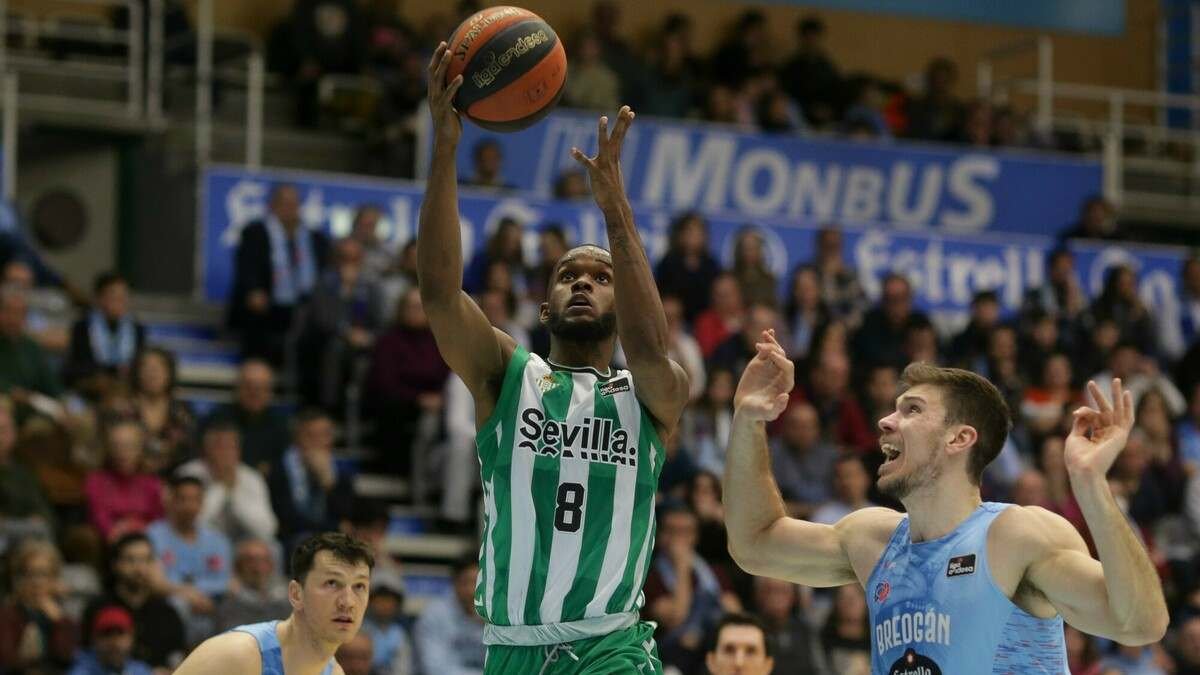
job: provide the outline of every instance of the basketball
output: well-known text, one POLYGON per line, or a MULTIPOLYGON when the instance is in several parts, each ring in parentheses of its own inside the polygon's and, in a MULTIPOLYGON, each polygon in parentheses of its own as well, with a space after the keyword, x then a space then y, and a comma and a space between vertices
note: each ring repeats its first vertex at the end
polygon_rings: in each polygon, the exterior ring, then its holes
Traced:
POLYGON ((448 42, 452 57, 446 75, 447 84, 461 74, 464 80, 455 98, 455 107, 468 118, 480 126, 493 131, 515 131, 530 126, 546 115, 560 98, 566 79, 567 62, 564 49, 553 29, 535 13, 517 7, 499 6, 485 9, 466 19, 454 32, 448 42))

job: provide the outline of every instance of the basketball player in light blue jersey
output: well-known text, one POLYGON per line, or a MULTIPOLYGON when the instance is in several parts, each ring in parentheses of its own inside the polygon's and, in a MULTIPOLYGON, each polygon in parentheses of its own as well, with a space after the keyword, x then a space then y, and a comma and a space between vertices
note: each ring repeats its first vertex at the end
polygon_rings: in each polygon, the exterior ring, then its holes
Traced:
POLYGON ((175 671, 175 675, 344 675, 334 658, 335 651, 358 633, 368 602, 368 592, 374 557, 366 544, 341 533, 324 533, 309 538, 298 546, 291 559, 291 577, 288 592, 293 611, 288 619, 241 626, 207 640, 197 647, 175 671))
POLYGON ((963 675, 1005 673, 1068 673, 1062 623, 1132 646, 1161 640, 1169 616, 1155 567, 1115 501, 1105 477, 1133 428, 1132 396, 1114 379, 1111 403, 1093 381, 1087 386, 1096 406, 1076 409, 1064 453, 1072 490, 1094 538, 1099 560, 1092 559, 1082 537, 1065 519, 1042 508, 982 502, 979 485, 983 469, 998 454, 1010 428, 1008 407, 997 389, 984 378, 966 371, 913 363, 905 369, 895 411, 878 422, 885 461, 879 470, 878 488, 903 502, 907 515, 883 507, 856 510, 832 526, 788 518, 772 476, 763 423, 781 414, 793 385, 793 367, 769 330, 739 382, 724 488, 730 550, 739 565, 749 573, 823 587, 854 583, 864 586, 870 611, 872 673, 894 675, 963 675))

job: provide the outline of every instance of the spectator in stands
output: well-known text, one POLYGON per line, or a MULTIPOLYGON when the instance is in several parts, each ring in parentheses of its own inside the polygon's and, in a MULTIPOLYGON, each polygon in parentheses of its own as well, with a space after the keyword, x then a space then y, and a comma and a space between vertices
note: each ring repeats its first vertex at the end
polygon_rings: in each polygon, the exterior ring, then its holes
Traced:
POLYGON ((784 414, 780 436, 772 441, 771 451, 773 472, 782 496, 792 516, 798 518, 806 518, 821 504, 831 498, 830 486, 833 476, 833 466, 838 454, 836 446, 822 439, 822 426, 816 409, 806 401, 791 406, 784 414))
POLYGON ((474 401, 465 383, 456 375, 452 373, 448 376, 444 393, 445 411, 445 439, 438 454, 442 457, 441 470, 442 497, 440 507, 438 529, 451 532, 462 532, 471 529, 474 502, 472 498, 480 478, 479 471, 474 468, 477 461, 476 425, 474 401))
POLYGON ((290 434, 285 418, 273 408, 274 384, 274 371, 267 362, 260 359, 250 359, 243 362, 239 368, 234 391, 234 401, 214 413, 206 425, 219 421, 231 422, 238 430, 241 439, 242 461, 264 474, 281 456, 290 443, 290 434))
POLYGON ((591 199, 591 194, 584 171, 572 168, 563 171, 555 181, 552 193, 555 199, 571 201, 591 199))
POLYGON ((401 248, 396 260, 396 264, 382 282, 381 287, 384 305, 382 314, 385 318, 395 316, 396 307, 401 296, 408 290, 417 286, 416 259, 416 238, 411 238, 401 248))
POLYGON ((104 443, 105 467, 88 473, 84 488, 90 521, 104 540, 110 542, 130 532, 139 532, 163 515, 162 484, 158 477, 142 468, 144 454, 145 432, 137 421, 126 419, 118 419, 109 423, 103 433, 104 443))
POLYGON ((68 675, 151 675, 153 671, 148 663, 135 659, 132 655, 134 644, 134 627, 132 615, 123 606, 113 604, 102 608, 95 615, 92 623, 90 648, 80 653, 68 675))
POLYGON ((488 289, 477 295, 477 303, 491 325, 510 335, 516 343, 528 347, 540 355, 539 345, 534 343, 531 333, 515 315, 519 311, 515 294, 497 289, 488 289))
POLYGON ((863 402, 865 415, 873 433, 877 433, 876 421, 890 414, 894 410, 895 400, 899 390, 899 372, 895 367, 888 365, 877 365, 867 370, 865 380, 863 402))
POLYGON ((316 127, 319 115, 318 84, 323 76, 333 74, 357 74, 366 65, 368 42, 366 19, 358 3, 351 0, 297 0, 289 17, 290 41, 292 52, 291 61, 299 67, 291 74, 298 98, 297 122, 302 126, 316 127))
POLYGON ((472 175, 459 178, 463 186, 506 190, 516 187, 506 181, 503 172, 504 157, 503 148, 497 139, 490 137, 485 137, 476 143, 472 149, 472 175))
POLYGON ((189 644, 198 644, 213 632, 213 614, 217 603, 229 587, 233 554, 230 542, 223 534, 200 523, 200 514, 204 501, 204 484, 193 476, 172 476, 165 501, 166 517, 147 526, 146 532, 161 563, 166 583, 166 592, 184 620, 189 644))
POLYGON ((709 360, 710 367, 728 370, 737 373, 742 372, 747 364, 756 354, 755 344, 759 341, 764 330, 776 330, 780 342, 786 344, 787 338, 782 328, 778 313, 772 307, 763 305, 753 305, 748 310, 740 332, 731 335, 718 345, 709 360))
POLYGON ((388 465, 406 473, 409 468, 407 461, 418 437, 418 431, 422 418, 439 417, 443 406, 442 393, 449 371, 438 349, 426 317, 418 290, 413 288, 402 298, 396 323, 376 341, 367 388, 375 410, 381 446, 389 449, 388 465))
POLYGON ((694 333, 702 354, 706 358, 710 358, 719 346, 730 337, 740 332, 746 317, 746 312, 741 289, 733 273, 723 272, 711 281, 712 298, 709 307, 696 316, 694 322, 694 333))
POLYGON ((39 672, 49 669, 58 669, 71 665, 78 642, 75 623, 63 612, 60 579, 61 559, 54 545, 44 540, 30 539, 19 545, 11 554, 8 587, 13 594, 0 605, 0 670, 7 672, 39 672))
POLYGON ((833 467, 832 488, 833 498, 821 504, 813 513, 810 519, 813 523, 834 524, 849 513, 864 508, 875 506, 868 497, 872 481, 861 456, 844 452, 836 458, 833 467))
POLYGON ((1050 503, 1047 481, 1044 474, 1035 468, 1029 468, 1021 472, 1013 483, 1007 500, 1021 506, 1035 506, 1047 508, 1050 503))
POLYGON ((1200 381, 1191 388, 1189 402, 1186 414, 1180 417, 1175 429, 1176 436, 1179 447, 1179 458, 1189 473, 1194 473, 1200 475, 1200 381))
MULTIPOLYGON (((710 675, 769 675, 774 668, 776 654, 766 625, 758 618, 748 614, 732 613, 722 616, 714 630, 711 647, 705 657, 705 664, 710 675)), ((781 658, 779 663, 787 663, 789 668, 797 666, 796 662, 781 658)), ((810 670, 799 669, 795 672, 810 672, 810 670)))
POLYGON ((880 302, 866 314, 853 339, 853 352, 857 362, 866 365, 884 364, 894 366, 901 370, 908 362, 903 349, 908 327, 915 322, 928 322, 928 318, 921 312, 914 310, 911 285, 907 278, 897 273, 890 273, 883 281, 880 302))
POLYGON ((298 414, 294 423, 295 431, 293 444, 270 471, 269 478, 273 508, 280 524, 280 537, 288 550, 291 543, 315 532, 339 529, 339 524, 350 517, 353 503, 353 486, 351 476, 337 467, 333 457, 334 423, 327 414, 317 409, 308 409, 298 414))
POLYGON ((107 272, 99 275, 94 282, 95 307, 72 325, 69 352, 63 373, 68 384, 85 392, 95 394, 111 386, 113 380, 122 380, 128 376, 137 353, 145 345, 145 328, 134 319, 130 312, 129 301, 129 287, 127 281, 117 273, 107 272))
POLYGON ((373 668, 373 660, 374 644, 370 635, 366 631, 361 631, 349 641, 342 644, 338 649, 335 655, 338 663, 341 667, 344 675, 385 675, 380 671, 373 668))
POLYGON ((837 673, 870 673, 870 650, 871 634, 868 611, 863 589, 857 584, 847 584, 836 589, 833 607, 820 633, 827 671, 837 673))
POLYGON ((146 432, 146 440, 144 464, 149 471, 164 472, 193 454, 192 441, 195 430, 195 421, 189 405, 175 396, 176 374, 176 361, 173 354, 159 347, 147 347, 135 357, 130 374, 133 402, 140 420, 146 432))
POLYGON ((27 535, 34 535, 48 538, 52 536, 55 520, 53 512, 33 472, 22 462, 13 456, 18 437, 12 404, 7 398, 0 397, 0 552, 4 551, 4 540, 15 540, 27 535))
POLYGON ((949 361, 959 367, 977 370, 975 363, 986 356, 991 333, 1000 321, 1000 305, 998 296, 993 289, 975 292, 970 304, 970 318, 968 324, 951 340, 949 348, 949 361))
POLYGON ((308 405, 319 405, 330 411, 342 406, 346 384, 357 378, 359 369, 365 366, 366 356, 383 324, 381 291, 378 282, 366 276, 363 270, 364 250, 357 240, 346 237, 335 244, 334 263, 315 288, 307 309, 298 347, 299 378, 301 397, 308 405))
POLYGON ((702 73, 699 63, 692 53, 690 44, 691 26, 690 19, 685 15, 676 13, 668 16, 658 37, 652 44, 649 67, 645 75, 639 112, 653 116, 682 118, 688 116, 696 106, 702 73))
POLYGON ((53 397, 61 393, 61 385, 51 368, 46 351, 26 333, 26 321, 28 302, 26 295, 17 287, 7 284, 0 287, 0 393, 8 393, 18 405, 28 401, 30 391, 53 397))
MULTIPOLYGON (((269 212, 264 219, 247 224, 242 230, 235 256, 235 267, 229 319, 231 326, 241 334, 243 356, 263 358, 277 367, 283 362, 286 339, 292 328, 293 317, 312 292, 326 267, 329 245, 326 235, 302 224, 299 188, 293 184, 282 183, 274 186, 270 192, 269 212)), ((323 0, 304 0, 297 8, 317 3, 323 0)))
POLYGON ((157 668, 172 668, 182 660, 186 646, 183 624, 177 612, 161 593, 165 583, 152 545, 144 533, 131 533, 117 540, 109 549, 109 583, 103 595, 90 603, 84 614, 84 643, 92 644, 90 632, 100 611, 111 605, 118 605, 129 611, 133 618, 134 628, 133 657, 157 668))
POLYGON ((1168 362, 1178 362, 1191 346, 1200 344, 1200 256, 1194 255, 1183 263, 1180 273, 1180 282, 1177 299, 1177 304, 1154 308, 1158 338, 1158 349, 1168 362))
POLYGON ((566 234, 562 226, 557 223, 552 223, 541 230, 538 235, 538 262, 529 270, 527 286, 529 290, 532 301, 539 304, 545 301, 551 278, 557 261, 569 248, 566 234))
POLYGON ((1125 239, 1125 235, 1116 219, 1116 208, 1106 199, 1100 195, 1093 195, 1084 201, 1080 209, 1079 219, 1069 228, 1060 233, 1060 243, 1071 239, 1120 240, 1125 239))
POLYGON ((596 0, 592 6, 591 20, 589 26, 600 43, 603 61, 616 76, 620 84, 620 94, 621 102, 633 106, 635 110, 640 110, 643 102, 638 96, 643 89, 642 82, 646 66, 637 55, 638 51, 630 46, 620 33, 620 9, 617 3, 610 0, 596 0))
POLYGON ((24 262, 34 273, 36 286, 60 288, 76 304, 83 305, 88 303, 87 295, 47 264, 37 248, 30 244, 21 222, 19 211, 13 203, 0 199, 0 268, 4 268, 12 261, 24 262))
POLYGON ((729 369, 709 369, 704 396, 697 404, 686 409, 681 425, 680 442, 689 452, 689 458, 694 460, 697 467, 710 471, 717 475, 723 475, 725 455, 732 423, 732 403, 737 379, 729 369))
POLYGON ((1168 675, 1170 664, 1167 656, 1159 644, 1143 646, 1129 646, 1113 643, 1111 652, 1106 656, 1102 657, 1098 665, 1099 671, 1102 675, 1113 673, 1144 675, 1168 675))
POLYGON ((707 222, 699 213, 690 211, 678 215, 671 223, 668 238, 668 249, 655 268, 655 277, 660 294, 677 296, 684 302, 685 316, 690 323, 709 305, 710 289, 720 271, 720 266, 709 250, 709 235, 707 222))
POLYGON ((774 307, 778 304, 778 280, 770 269, 768 264, 762 235, 751 225, 741 229, 736 236, 734 249, 733 272, 741 289, 743 298, 749 305, 758 304, 774 307))
POLYGON ((816 252, 812 263, 818 271, 822 299, 834 317, 845 321, 850 328, 856 328, 860 322, 862 309, 867 302, 856 271, 846 264, 844 257, 842 233, 836 226, 827 225, 821 228, 816 235, 816 252))
POLYGON ((377 204, 364 204, 356 210, 348 237, 359 245, 361 252, 360 275, 370 283, 380 283, 394 266, 394 255, 380 238, 379 233, 384 215, 383 207, 377 204))
POLYGON ((1187 400, 1171 380, 1159 371, 1155 361, 1144 356, 1134 344, 1126 342, 1120 342, 1109 353, 1107 370, 1093 375, 1090 379, 1097 382, 1108 381, 1115 377, 1121 379, 1125 389, 1131 392, 1136 406, 1143 395, 1152 390, 1156 390, 1162 395, 1167 407, 1169 416, 1173 418, 1183 414, 1187 408, 1187 400), (1098 379, 1106 376, 1109 379, 1098 379))
POLYGON ((69 326, 63 326, 46 314, 48 311, 55 310, 65 306, 65 299, 59 291, 44 287, 40 289, 35 286, 36 276, 34 268, 22 259, 14 259, 3 265, 0 275, 0 284, 11 284, 24 292, 29 303, 29 307, 26 318, 26 333, 47 352, 56 355, 66 354, 69 345, 69 326))
POLYGON ((1175 663, 1175 675, 1200 675, 1200 615, 1194 615, 1182 619, 1181 623, 1176 632, 1176 644, 1173 652, 1175 663))
POLYGON ((876 439, 871 429, 872 425, 850 388, 850 361, 844 354, 826 354, 817 359, 811 371, 807 385, 794 392, 807 401, 816 409, 826 441, 848 450, 869 451, 875 449, 876 439))
POLYGON ((421 669, 425 673, 450 672, 465 675, 482 673, 485 655, 483 640, 483 621, 475 611, 474 598, 479 568, 476 554, 462 556, 452 567, 453 595, 433 598, 426 604, 416 624, 415 633, 421 669))
POLYGON ((692 475, 686 487, 685 500, 689 508, 696 514, 699 526, 698 535, 697 552, 712 565, 722 567, 724 572, 728 574, 736 570, 728 550, 727 537, 724 522, 724 509, 722 501, 721 479, 713 472, 706 470, 700 470, 692 475))
POLYGON ((1062 435, 1067 433, 1072 422, 1071 413, 1084 403, 1081 392, 1072 385, 1072 374, 1070 360, 1064 353, 1055 353, 1045 360, 1037 386, 1026 387, 1020 409, 1021 421, 1030 433, 1035 447, 1041 445, 1041 440, 1049 435, 1062 435))
POLYGON ((787 581, 765 577, 754 577, 754 606, 757 616, 762 617, 767 642, 773 650, 774 657, 792 672, 805 673, 820 672, 816 661, 815 636, 808 623, 799 611, 799 592, 797 586, 787 581))
POLYGON ((792 271, 789 294, 784 304, 784 315, 791 338, 788 353, 793 360, 802 361, 808 357, 813 337, 819 328, 830 319, 830 311, 821 297, 820 281, 817 269, 810 265, 799 265, 792 271))
POLYGON ((1059 333, 1066 342, 1070 343, 1077 328, 1077 322, 1087 309, 1087 298, 1076 277, 1073 252, 1065 248, 1058 248, 1051 253, 1047 263, 1046 273, 1047 281, 1042 285, 1026 292, 1022 312, 1027 321, 1038 310, 1050 315, 1058 322, 1059 333))
POLYGON ((1132 343, 1145 355, 1154 355, 1157 347, 1154 324, 1147 309, 1138 295, 1136 276, 1132 268, 1122 265, 1111 268, 1106 275, 1103 291, 1089 309, 1089 321, 1093 323, 1108 320, 1114 322, 1119 330, 1120 340, 1132 343))
POLYGON ((1044 362, 1056 353, 1068 353, 1066 340, 1062 338, 1057 321, 1053 316, 1039 309, 1034 309, 1017 324, 1020 328, 1018 351, 1018 358, 1023 377, 1030 382, 1040 381, 1044 362))
POLYGON ((689 377, 690 400, 696 401, 704 394, 706 374, 702 351, 696 339, 687 331, 682 302, 675 296, 662 297, 662 302, 669 333, 668 353, 670 358, 681 365, 689 377))
POLYGON ((825 25, 819 17, 808 14, 799 20, 796 27, 798 41, 793 55, 780 69, 780 78, 786 91, 803 109, 809 123, 816 127, 827 127, 837 118, 840 106, 841 80, 838 70, 828 54, 823 43, 825 36, 825 25))
POLYGON ((770 68, 772 52, 766 17, 760 10, 750 9, 743 12, 732 26, 727 38, 718 46, 711 60, 711 71, 716 82, 736 88, 755 73, 770 68))
POLYGON ((378 673, 390 675, 408 675, 413 672, 414 645, 401 621, 404 601, 403 590, 392 580, 386 577, 381 579, 373 579, 368 608, 360 630, 371 637, 373 648, 373 669, 378 673))
POLYGON ((954 95, 954 91, 958 77, 957 65, 946 57, 936 57, 927 65, 924 79, 925 89, 922 96, 911 101, 908 107, 908 136, 918 139, 937 141, 954 141, 960 137, 964 115, 963 106, 954 95))
POLYGON ((978 148, 989 148, 993 143, 993 123, 992 106, 985 100, 980 99, 973 101, 965 106, 963 124, 958 141, 964 144, 978 148))
POLYGON ((942 361, 939 351, 939 339, 933 324, 927 320, 913 320, 905 330, 904 344, 903 351, 908 362, 924 362, 936 365, 941 365, 942 361))
POLYGON ((658 623, 656 638, 664 665, 673 665, 685 673, 697 672, 703 660, 705 639, 716 626, 723 613, 741 611, 741 603, 733 592, 731 582, 722 570, 700 556, 696 548, 699 542, 699 525, 697 516, 684 503, 666 502, 658 507, 658 525, 655 544, 656 551, 644 586, 646 615, 658 623))
POLYGON ((802 135, 807 129, 804 116, 797 105, 781 90, 772 85, 755 99, 754 108, 755 123, 758 129, 767 134, 786 135, 802 135))
POLYGON ((568 106, 610 113, 617 108, 621 99, 621 83, 616 75, 603 60, 601 41, 594 32, 584 30, 575 37, 570 71, 563 91, 563 103, 568 106))
POLYGON ((229 592, 224 595, 216 606, 214 617, 214 627, 217 632, 223 632, 240 625, 245 625, 277 619, 288 614, 292 610, 287 595, 287 584, 278 572, 279 565, 276 559, 274 544, 262 539, 251 538, 242 540, 236 545, 233 570, 234 575, 229 592))
POLYGON ((889 101, 889 93, 884 83, 868 75, 857 75, 847 79, 843 86, 847 93, 846 98, 849 104, 841 124, 842 133, 852 139, 876 139, 885 141, 893 138, 887 115, 887 108, 889 101))
POLYGON ((704 104, 703 119, 710 122, 739 127, 744 131, 750 131, 739 115, 739 93, 729 86, 723 84, 715 83, 708 86, 704 104))
POLYGON ((486 289, 488 269, 499 262, 508 268, 516 293, 524 293, 527 275, 522 242, 523 234, 523 225, 514 218, 504 217, 496 224, 496 229, 483 248, 474 257, 465 273, 464 286, 470 293, 486 289))
POLYGON ((241 441, 237 427, 230 420, 217 420, 207 426, 202 433, 202 456, 179 467, 177 475, 193 477, 204 485, 204 498, 200 513, 200 522, 206 527, 221 533, 231 541, 238 541, 245 537, 273 540, 279 525, 271 507, 270 494, 262 474, 241 461, 241 441))

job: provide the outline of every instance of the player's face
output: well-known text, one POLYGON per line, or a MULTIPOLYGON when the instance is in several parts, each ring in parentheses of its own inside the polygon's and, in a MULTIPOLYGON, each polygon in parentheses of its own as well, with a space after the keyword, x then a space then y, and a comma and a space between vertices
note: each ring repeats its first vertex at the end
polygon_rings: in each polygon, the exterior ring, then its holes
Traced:
POLYGON ((297 616, 306 623, 313 636, 325 643, 342 644, 354 637, 360 628, 369 600, 369 568, 364 562, 349 563, 338 558, 330 551, 318 551, 314 558, 314 563, 302 586, 294 580, 289 585, 289 594, 297 616))
POLYGON ((614 332, 616 323, 613 288, 613 269, 610 261, 599 253, 591 254, 585 250, 569 253, 559 264, 552 279, 548 301, 542 305, 542 320, 553 335, 562 339, 581 342, 594 342, 608 338, 614 332))
POLYGON ((715 650, 707 654, 706 661, 709 671, 715 675, 766 675, 772 671, 774 663, 773 658, 766 656, 765 637, 760 629, 751 625, 727 625, 720 632, 715 650))
POLYGON ((941 392, 933 386, 919 385, 904 392, 896 401, 896 411, 879 421, 881 450, 885 453, 885 460, 878 470, 878 487, 882 492, 898 499, 902 499, 918 489, 926 487, 935 482, 941 474, 945 457, 943 450, 947 428, 941 392))

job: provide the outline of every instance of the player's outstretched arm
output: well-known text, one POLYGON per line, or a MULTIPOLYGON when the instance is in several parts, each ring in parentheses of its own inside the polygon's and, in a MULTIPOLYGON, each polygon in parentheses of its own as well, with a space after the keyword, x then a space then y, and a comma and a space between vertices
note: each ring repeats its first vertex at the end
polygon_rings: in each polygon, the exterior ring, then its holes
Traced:
POLYGON ((1134 420, 1132 395, 1114 378, 1111 403, 1093 381, 1087 385, 1097 408, 1081 407, 1074 412, 1074 423, 1065 445, 1065 459, 1072 490, 1094 539, 1100 561, 1092 560, 1080 535, 1063 519, 1048 512, 1032 509, 1039 521, 1029 532, 1042 531, 1041 537, 1031 539, 1039 544, 1025 576, 1074 627, 1130 645, 1148 644, 1162 639, 1169 619, 1160 579, 1148 554, 1117 505, 1106 478, 1115 458, 1124 448, 1134 420))
POLYGON ((261 672, 262 659, 254 637, 245 633, 232 631, 209 638, 196 647, 174 672, 177 675, 256 675, 261 672))
POLYGON ((858 552, 855 547, 868 548, 878 532, 888 533, 900 518, 895 512, 885 509, 866 509, 854 512, 832 526, 787 517, 783 501, 772 475, 764 423, 775 418, 785 409, 794 381, 793 366, 776 340, 773 331, 766 331, 757 347, 757 353, 745 369, 735 395, 735 413, 727 455, 723 491, 730 553, 739 566, 751 574, 783 579, 811 586, 824 587, 842 585, 858 580, 852 560, 858 552))
POLYGON ((491 385, 501 375, 516 344, 511 337, 492 327, 474 301, 462 290, 463 260, 457 198, 456 153, 462 129, 460 117, 453 107, 454 96, 462 82, 461 74, 447 85, 443 80, 452 55, 446 44, 441 43, 429 63, 429 104, 434 126, 434 147, 425 196, 420 209, 417 254, 419 287, 423 305, 442 355, 451 369, 463 379, 475 398, 477 419, 485 419, 490 415, 496 393, 491 385))
POLYGON ((588 157, 577 148, 572 148, 572 156, 588 170, 594 199, 604 215, 615 271, 613 280, 619 338, 642 403, 649 409, 667 434, 672 433, 688 399, 688 378, 683 368, 668 357, 669 335, 660 296, 624 190, 620 159, 623 141, 635 115, 627 105, 620 109, 611 136, 608 131, 608 117, 602 116, 599 121, 597 157, 588 157))

